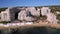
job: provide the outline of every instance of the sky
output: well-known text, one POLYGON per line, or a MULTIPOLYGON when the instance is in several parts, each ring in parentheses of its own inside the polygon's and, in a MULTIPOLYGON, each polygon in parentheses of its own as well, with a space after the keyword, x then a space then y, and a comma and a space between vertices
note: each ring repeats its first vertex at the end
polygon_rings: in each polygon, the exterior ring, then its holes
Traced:
POLYGON ((3 7, 9 7, 22 6, 43 6, 56 5, 60 5, 60 0, 0 0, 0 8, 3 7))

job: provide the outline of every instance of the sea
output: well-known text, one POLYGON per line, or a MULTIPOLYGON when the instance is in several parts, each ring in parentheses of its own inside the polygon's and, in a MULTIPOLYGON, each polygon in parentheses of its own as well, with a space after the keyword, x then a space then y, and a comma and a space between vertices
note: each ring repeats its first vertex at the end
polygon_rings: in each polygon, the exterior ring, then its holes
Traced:
POLYGON ((60 34, 60 29, 53 28, 47 27, 20 27, 18 28, 13 29, 11 28, 5 29, 1 29, 0 32, 0 34, 60 34))

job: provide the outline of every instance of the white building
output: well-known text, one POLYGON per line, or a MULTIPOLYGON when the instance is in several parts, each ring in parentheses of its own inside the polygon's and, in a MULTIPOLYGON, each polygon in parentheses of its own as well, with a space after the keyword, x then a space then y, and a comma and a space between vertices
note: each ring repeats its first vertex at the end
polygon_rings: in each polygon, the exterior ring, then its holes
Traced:
POLYGON ((43 16, 47 14, 48 13, 50 13, 50 11, 49 7, 42 7, 41 10, 41 15, 43 16))
POLYGON ((46 17, 47 15, 47 21, 48 21, 52 24, 57 24, 57 22, 56 15, 55 15, 52 13, 47 13, 46 17))

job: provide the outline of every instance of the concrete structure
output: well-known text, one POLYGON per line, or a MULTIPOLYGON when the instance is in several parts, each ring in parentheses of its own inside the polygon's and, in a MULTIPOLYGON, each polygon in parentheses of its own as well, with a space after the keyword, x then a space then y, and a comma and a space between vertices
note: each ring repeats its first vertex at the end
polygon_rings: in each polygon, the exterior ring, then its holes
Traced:
POLYGON ((55 15, 52 13, 47 13, 46 17, 47 15, 47 21, 48 21, 52 24, 57 24, 57 22, 56 15, 55 15))
POLYGON ((42 7, 41 10, 41 15, 43 16, 47 14, 48 13, 50 13, 50 11, 49 7, 42 7))

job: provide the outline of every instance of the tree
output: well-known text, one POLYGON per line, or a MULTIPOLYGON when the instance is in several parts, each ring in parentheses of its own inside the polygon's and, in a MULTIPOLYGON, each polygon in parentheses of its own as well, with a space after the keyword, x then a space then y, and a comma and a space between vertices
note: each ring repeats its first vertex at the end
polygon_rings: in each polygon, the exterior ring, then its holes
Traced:
POLYGON ((0 12, 3 11, 4 11, 8 8, 0 8, 0 12))

